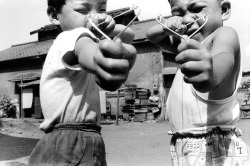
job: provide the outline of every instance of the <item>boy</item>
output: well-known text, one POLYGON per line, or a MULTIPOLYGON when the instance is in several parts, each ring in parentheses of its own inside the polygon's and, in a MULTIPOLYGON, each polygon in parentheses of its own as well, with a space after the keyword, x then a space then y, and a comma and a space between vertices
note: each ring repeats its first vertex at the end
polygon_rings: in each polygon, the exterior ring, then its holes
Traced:
POLYGON ((241 58, 239 40, 236 32, 232 28, 223 26, 223 22, 229 18, 231 9, 230 1, 224 0, 169 0, 171 7, 172 17, 168 19, 164 26, 160 25, 156 25, 150 28, 147 33, 148 38, 166 52, 176 55, 175 61, 180 64, 180 68, 177 72, 170 91, 167 101, 167 111, 170 122, 174 131, 170 147, 172 162, 173 165, 195 165, 199 166, 206 165, 247 165, 248 152, 246 144, 239 138, 240 134, 239 130, 233 126, 239 118, 240 112, 236 91, 239 83, 241 74, 240 65, 241 58), (174 31, 182 34, 183 39, 178 35, 174 35, 174 31), (194 37, 189 39, 190 34, 194 37), (173 29, 171 32, 168 28, 173 29), (198 30, 198 33, 193 33, 198 30))
POLYGON ((106 166, 105 146, 101 135, 100 118, 100 113, 99 86, 106 90, 113 91, 119 88, 122 83, 126 80, 129 72, 135 62, 136 54, 136 49, 130 44, 134 37, 133 31, 129 28, 115 41, 105 39, 100 41, 89 29, 90 29, 97 35, 101 37, 89 22, 89 17, 96 25, 100 23, 102 31, 111 37, 114 37, 126 27, 122 25, 116 25, 112 17, 105 14, 107 0, 48 0, 48 15, 52 23, 59 25, 62 32, 55 40, 46 58, 41 77, 40 90, 41 104, 44 117, 44 122, 40 125, 40 129, 46 133, 45 137, 41 139, 31 154, 29 161, 29 165, 61 165, 89 165, 106 166))

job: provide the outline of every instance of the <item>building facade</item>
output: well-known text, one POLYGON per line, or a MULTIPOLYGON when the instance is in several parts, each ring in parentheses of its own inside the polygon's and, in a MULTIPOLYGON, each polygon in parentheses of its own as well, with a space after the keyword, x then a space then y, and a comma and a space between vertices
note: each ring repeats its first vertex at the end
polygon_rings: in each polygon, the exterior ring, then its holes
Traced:
MULTIPOLYGON (((40 118, 42 117, 40 104, 39 91, 39 82, 44 61, 49 49, 53 42, 53 41, 60 32, 56 26, 52 25, 48 25, 29 33, 32 34, 38 33, 38 41, 16 45, 0 52, 0 100, 4 95, 11 99, 16 104, 19 109, 18 114, 22 117, 29 117, 40 118)), ((166 61, 167 58, 163 56, 160 49, 149 41, 146 36, 146 31, 152 26, 157 23, 154 19, 142 21, 137 20, 131 27, 135 32, 135 37, 133 44, 137 50, 137 58, 134 67, 133 67, 125 84, 134 84, 138 87, 149 89, 151 91, 162 89, 164 86, 168 89, 163 89, 167 92, 171 82, 170 78, 172 79, 176 70, 175 64, 166 61), (164 69, 164 65, 170 67, 170 70, 164 69), (169 75, 163 78, 163 74, 169 75)), ((122 9, 109 12, 113 17, 122 13, 122 12, 126 12, 126 14, 115 19, 117 23, 127 25, 130 20, 132 20, 135 15, 134 11, 128 12, 129 8, 122 9)))

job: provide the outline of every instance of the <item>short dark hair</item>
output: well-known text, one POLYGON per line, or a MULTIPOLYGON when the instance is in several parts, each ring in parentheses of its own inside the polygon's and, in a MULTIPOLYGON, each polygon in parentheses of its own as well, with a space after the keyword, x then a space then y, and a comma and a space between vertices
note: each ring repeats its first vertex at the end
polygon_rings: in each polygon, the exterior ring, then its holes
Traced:
POLYGON ((54 11, 55 12, 60 13, 63 6, 64 5, 66 4, 66 0, 47 0, 48 4, 47 2, 48 5, 47 14, 49 14, 54 11))

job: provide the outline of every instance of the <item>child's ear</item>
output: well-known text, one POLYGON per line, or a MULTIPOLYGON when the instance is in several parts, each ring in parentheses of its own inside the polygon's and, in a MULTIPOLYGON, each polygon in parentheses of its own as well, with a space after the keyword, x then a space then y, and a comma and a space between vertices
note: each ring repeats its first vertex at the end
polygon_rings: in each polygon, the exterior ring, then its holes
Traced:
POLYGON ((47 12, 50 22, 56 25, 59 25, 60 23, 58 18, 58 14, 54 8, 48 8, 47 12))
POLYGON ((227 0, 222 0, 221 5, 222 14, 221 12, 222 16, 222 20, 225 21, 228 19, 229 19, 229 18, 231 14, 231 3, 227 0))

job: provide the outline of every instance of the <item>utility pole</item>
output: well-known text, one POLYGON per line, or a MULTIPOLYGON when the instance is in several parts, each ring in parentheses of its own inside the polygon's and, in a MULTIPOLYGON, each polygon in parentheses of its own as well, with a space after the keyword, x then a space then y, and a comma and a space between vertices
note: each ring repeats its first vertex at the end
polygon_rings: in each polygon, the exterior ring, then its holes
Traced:
POLYGON ((120 90, 118 89, 117 102, 117 106, 116 119, 116 125, 119 125, 118 121, 119 113, 119 106, 120 108, 119 103, 120 90))
POLYGON ((23 103, 23 76, 22 74, 21 81, 21 91, 20 102, 21 112, 20 110, 22 120, 24 117, 23 103))

